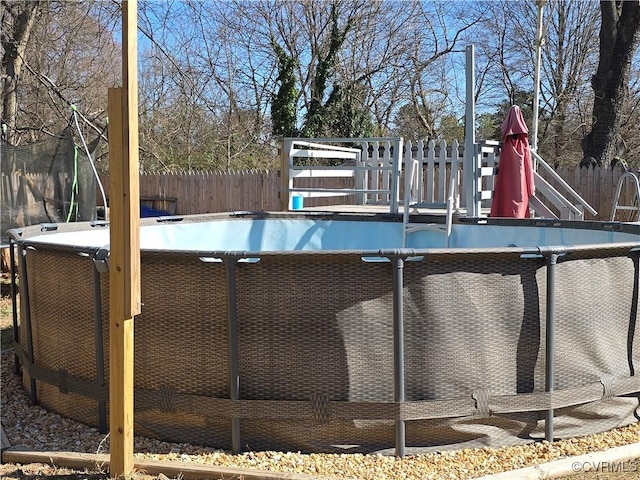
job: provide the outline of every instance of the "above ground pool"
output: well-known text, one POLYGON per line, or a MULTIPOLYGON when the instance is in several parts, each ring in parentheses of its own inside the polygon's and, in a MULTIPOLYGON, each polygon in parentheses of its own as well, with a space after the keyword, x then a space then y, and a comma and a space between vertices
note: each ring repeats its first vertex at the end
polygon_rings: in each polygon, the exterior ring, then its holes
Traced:
MULTIPOLYGON (((449 233, 441 217, 414 215, 405 226, 401 215, 382 214, 276 213, 235 213, 142 219, 140 232, 142 313, 135 318, 135 434, 176 442, 187 442, 230 449, 395 453, 399 455, 435 449, 507 445, 590 434, 629 424, 638 420, 640 383, 634 371, 640 360, 640 340, 637 332, 640 226, 635 224, 564 221, 455 218, 449 233)), ((109 228, 103 222, 34 226, 9 232, 18 253, 21 307, 15 343, 25 390, 45 408, 107 431, 109 370, 109 228)))

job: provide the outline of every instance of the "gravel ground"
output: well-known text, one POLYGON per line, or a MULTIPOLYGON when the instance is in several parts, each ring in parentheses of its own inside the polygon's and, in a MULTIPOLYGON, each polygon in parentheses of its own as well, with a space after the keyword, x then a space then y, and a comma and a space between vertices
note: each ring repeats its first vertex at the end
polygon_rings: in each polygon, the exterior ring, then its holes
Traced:
MULTIPOLYGON (((141 459, 169 460, 194 464, 203 464, 305 474, 319 476, 337 476, 347 479, 434 479, 465 479, 523 467, 636 442, 640 439, 640 423, 602 434, 551 443, 543 442, 501 449, 485 448, 460 450, 411 456, 400 459, 388 456, 349 454, 302 454, 287 452, 248 452, 234 456, 221 450, 184 444, 173 444, 140 437, 135 438, 135 457, 141 459)), ((13 370, 13 354, 5 351, 1 356, 1 380, 2 424, 12 445, 24 445, 40 451, 69 451, 91 453, 107 453, 109 446, 108 437, 87 426, 48 412, 41 407, 31 406, 13 370)), ((74 472, 77 476, 68 476, 65 470, 35 465, 21 467, 3 464, 0 468, 0 479, 32 479, 47 475, 51 478, 96 480, 108 478, 106 474, 74 472)), ((138 479, 158 478, 142 475, 138 479)), ((612 478, 595 476, 591 478, 612 478)))

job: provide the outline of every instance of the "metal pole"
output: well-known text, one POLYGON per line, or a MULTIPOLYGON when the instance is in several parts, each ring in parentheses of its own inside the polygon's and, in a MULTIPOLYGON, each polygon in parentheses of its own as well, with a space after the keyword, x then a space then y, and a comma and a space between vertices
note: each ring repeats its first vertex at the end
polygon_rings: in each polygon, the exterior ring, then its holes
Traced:
POLYGON ((537 152, 538 142, 538 130, 539 108, 540 84, 541 54, 542 46, 544 42, 543 29, 543 9, 547 0, 536 0, 536 5, 538 10, 537 17, 537 26, 535 43, 536 51, 534 77, 533 119, 532 132, 530 136, 530 146, 533 151, 537 152))
MULTIPOLYGON (((17 305, 17 295, 18 291, 17 286, 17 276, 15 260, 15 242, 10 239, 10 257, 11 287, 12 309, 13 342, 17 345, 19 344, 19 331, 17 305)), ((14 372, 17 376, 20 372, 19 356, 14 353, 14 372)))
MULTIPOLYGON (((31 315, 29 289, 29 282, 27 274, 27 247, 21 246, 20 262, 20 295, 23 297, 21 303, 25 310, 21 314, 21 319, 25 321, 25 328, 27 353, 27 357, 32 366, 35 366, 31 315)), ((30 375, 30 399, 33 406, 38 403, 36 379, 30 375)))
MULTIPOLYGON (((554 392, 554 354, 555 332, 555 267, 557 262, 558 254, 552 253, 547 259, 547 284, 546 307, 546 329, 545 362, 545 392, 554 392)), ((554 430, 553 424, 554 420, 554 410, 551 408, 546 411, 545 432, 545 437, 547 441, 552 442, 554 430)))
POLYGON ((465 202, 468 216, 476 217, 480 216, 480 207, 478 187, 479 174, 476 154, 475 135, 475 75, 474 46, 470 45, 466 47, 466 96, 465 119, 465 130, 464 169, 466 198, 465 202))
MULTIPOLYGON (((404 360, 404 338, 403 305, 403 277, 404 259, 395 256, 392 260, 393 264, 393 324, 394 346, 394 400, 398 405, 405 401, 404 360)), ((395 424, 395 452, 397 457, 403 457, 405 454, 405 421, 400 419, 396 419, 395 424)))
MULTIPOLYGON (((230 396, 231 400, 240 400, 238 344, 237 321, 236 268, 236 258, 225 258, 224 263, 226 268, 227 278, 228 331, 229 353, 230 396)), ((236 417, 231 418, 232 448, 233 453, 239 453, 241 450, 240 419, 236 417)))
MULTIPOLYGON (((98 385, 102 390, 106 386, 105 375, 104 345, 102 314, 101 287, 100 271, 104 272, 108 274, 108 268, 106 264, 106 258, 108 254, 107 250, 101 249, 95 255, 93 259, 93 285, 94 307, 94 329, 96 356, 96 380, 98 385)), ((106 399, 101 398, 98 402, 98 428, 100 433, 108 433, 106 399)))

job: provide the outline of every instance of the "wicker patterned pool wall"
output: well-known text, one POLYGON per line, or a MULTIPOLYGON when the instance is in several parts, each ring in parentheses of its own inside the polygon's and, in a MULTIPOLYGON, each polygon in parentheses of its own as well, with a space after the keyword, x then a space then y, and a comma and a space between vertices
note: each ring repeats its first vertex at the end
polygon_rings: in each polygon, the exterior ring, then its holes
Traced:
MULTIPOLYGON (((558 249, 468 249, 367 252, 196 253, 142 251, 142 314, 135 318, 135 433, 168 441, 193 443, 231 449, 405 453, 474 446, 500 446, 547 438, 568 438, 607 430, 637 421, 640 384, 635 371, 640 359, 640 335, 637 331, 639 251, 628 243, 558 249)), ((36 244, 37 236, 48 232, 31 227, 12 233, 20 255, 21 314, 15 344, 27 393, 44 408, 108 431, 108 264, 103 250, 36 244)), ((105 226, 57 225, 56 232, 105 226)))

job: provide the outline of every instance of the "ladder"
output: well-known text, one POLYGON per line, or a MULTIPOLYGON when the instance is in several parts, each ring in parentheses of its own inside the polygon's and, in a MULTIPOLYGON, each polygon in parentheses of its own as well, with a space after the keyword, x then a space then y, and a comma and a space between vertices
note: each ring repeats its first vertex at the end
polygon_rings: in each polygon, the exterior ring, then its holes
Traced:
POLYGON ((620 178, 618 182, 613 204, 610 221, 614 222, 616 213, 618 210, 635 211, 635 220, 628 220, 629 222, 633 221, 636 222, 640 221, 640 183, 636 175, 631 172, 625 172, 620 178), (634 205, 619 205, 621 191, 623 186, 627 179, 631 180, 635 189, 634 205))
POLYGON ((442 203, 430 203, 420 202, 412 196, 413 189, 418 171, 421 167, 419 162, 409 156, 406 160, 405 165, 410 164, 409 168, 405 168, 405 186, 404 197, 403 226, 402 247, 406 249, 407 239, 407 234, 421 230, 434 230, 445 234, 445 239, 444 246, 449 249, 452 229, 453 216, 454 210, 457 210, 455 190, 456 178, 457 173, 453 171, 451 173, 449 192, 446 202, 442 203), (440 224, 428 223, 410 223, 410 212, 412 209, 417 213, 419 208, 440 208, 442 207, 446 208, 446 219, 444 225, 440 224))

